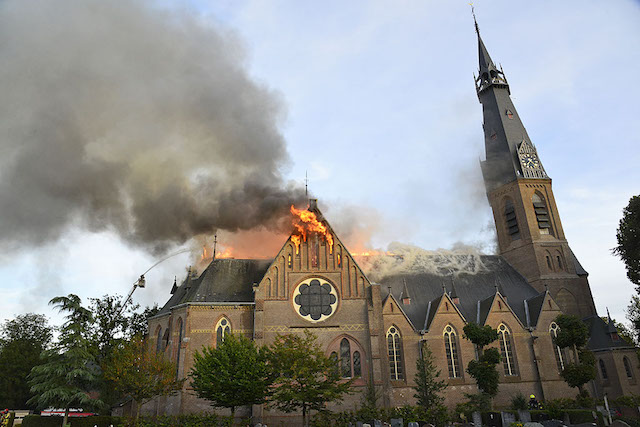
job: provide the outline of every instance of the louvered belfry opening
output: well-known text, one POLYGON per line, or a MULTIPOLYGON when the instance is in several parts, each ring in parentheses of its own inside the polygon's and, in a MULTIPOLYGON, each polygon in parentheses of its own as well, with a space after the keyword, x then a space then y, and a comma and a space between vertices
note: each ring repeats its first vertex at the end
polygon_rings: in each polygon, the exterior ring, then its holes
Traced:
POLYGON ((537 193, 535 193, 532 198, 533 205, 539 229, 542 234, 551 234, 551 227, 548 210, 546 204, 541 196, 537 193))
POLYGON ((513 203, 511 199, 507 199, 505 205, 504 213, 508 232, 512 240, 516 240, 520 239, 520 234, 516 215, 515 210, 513 203))

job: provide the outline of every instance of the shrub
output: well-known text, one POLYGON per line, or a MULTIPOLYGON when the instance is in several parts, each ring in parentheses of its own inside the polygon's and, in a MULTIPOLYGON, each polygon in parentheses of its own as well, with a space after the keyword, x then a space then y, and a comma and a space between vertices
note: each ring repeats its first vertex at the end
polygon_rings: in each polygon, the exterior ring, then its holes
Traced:
POLYGON ((517 394, 512 397, 510 407, 514 410, 524 410, 528 409, 528 407, 526 399, 524 395, 520 392, 517 393, 517 394))
MULTIPOLYGON (((593 413, 591 410, 577 409, 571 409, 566 411, 569 416, 570 423, 573 424, 590 423, 594 422, 593 413)), ((604 420, 602 415, 600 412, 596 412, 597 422, 600 426, 604 425, 604 420)))
POLYGON ((142 417, 137 420, 124 417, 118 427, 196 427, 213 426, 224 427, 232 425, 230 417, 221 416, 214 414, 190 414, 188 415, 149 417, 142 417))
POLYGON ((62 427, 63 417, 57 416, 47 416, 43 417, 38 415, 27 415, 22 422, 22 427, 62 427))
POLYGON ((122 422, 122 417, 100 416, 90 416, 92 417, 80 418, 73 418, 69 420, 72 427, 92 427, 96 426, 101 427, 108 427, 112 425, 116 426, 122 422))

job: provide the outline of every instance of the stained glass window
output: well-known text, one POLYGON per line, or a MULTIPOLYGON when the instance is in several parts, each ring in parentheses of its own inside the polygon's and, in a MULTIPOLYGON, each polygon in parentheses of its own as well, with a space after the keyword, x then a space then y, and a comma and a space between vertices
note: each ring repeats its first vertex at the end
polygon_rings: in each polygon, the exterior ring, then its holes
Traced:
POLYGON ((224 318, 220 319, 217 325, 216 330, 216 336, 217 340, 216 341, 217 343, 221 343, 224 341, 225 335, 229 334, 231 331, 230 327, 230 323, 227 318, 222 317, 224 318))
POLYGON ((337 296, 331 285, 327 282, 321 279, 314 278, 304 282, 296 289, 294 301, 299 314, 303 317, 307 317, 312 321, 316 321, 323 320, 333 314, 337 304, 337 296))
POLYGON ((504 370, 504 374, 507 376, 513 376, 517 375, 514 356, 513 355, 511 335, 509 329, 503 324, 501 324, 498 329, 500 345, 501 356, 503 364, 504 370))
POLYGON ((445 327, 444 333, 444 337, 445 351, 447 359, 449 375, 450 378, 457 378, 461 377, 461 372, 459 364, 457 345, 456 338, 456 333, 454 329, 449 325, 445 327))
POLYGON ((554 352, 559 373, 564 370, 564 356, 563 351, 560 347, 555 344, 555 339, 557 336, 557 332, 559 329, 558 325, 553 321, 550 326, 550 334, 552 338, 553 342, 554 352))

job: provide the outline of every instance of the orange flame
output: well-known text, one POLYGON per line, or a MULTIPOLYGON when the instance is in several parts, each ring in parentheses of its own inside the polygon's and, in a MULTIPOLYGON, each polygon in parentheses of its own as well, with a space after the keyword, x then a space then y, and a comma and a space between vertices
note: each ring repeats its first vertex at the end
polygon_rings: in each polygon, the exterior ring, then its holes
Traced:
POLYGON ((219 259, 227 258, 231 258, 233 257, 232 248, 228 247, 226 247, 223 251, 216 253, 216 258, 219 259))
POLYGON ((315 213, 307 210, 302 210, 296 209, 292 204, 291 209, 291 213, 299 219, 299 221, 293 224, 296 229, 301 235, 292 235, 291 239, 296 245, 296 252, 298 254, 301 238, 306 242, 308 233, 311 232, 323 235, 330 247, 330 253, 332 253, 333 247, 333 236, 328 230, 326 226, 319 221, 315 213))

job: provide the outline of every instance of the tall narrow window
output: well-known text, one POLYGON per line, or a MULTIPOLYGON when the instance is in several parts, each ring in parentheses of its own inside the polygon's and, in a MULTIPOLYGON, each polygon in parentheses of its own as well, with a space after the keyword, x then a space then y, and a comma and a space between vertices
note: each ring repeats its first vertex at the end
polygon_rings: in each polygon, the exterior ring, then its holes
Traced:
POLYGON ((602 378, 603 380, 607 380, 608 378, 606 367, 604 362, 601 358, 599 361, 599 364, 602 378))
POLYGON ((219 320, 216 326, 216 343, 219 344, 223 342, 226 335, 230 333, 231 331, 230 324, 229 320, 225 317, 223 317, 223 318, 219 320))
POLYGON ((292 258, 292 254, 288 254, 287 263, 288 268, 292 268, 293 264, 292 258))
POLYGON ((180 355, 181 349, 181 344, 183 337, 183 323, 181 318, 179 318, 178 321, 178 338, 177 342, 176 367, 176 378, 179 378, 180 359, 181 353, 180 355))
POLYGON ((623 358, 623 362, 627 378, 630 379, 634 378, 633 377, 630 363, 628 358, 626 356, 623 358))
POLYGON ((347 378, 352 377, 351 356, 350 342, 346 338, 342 338, 340 345, 340 359, 341 371, 342 377, 347 378))
POLYGON ((564 359, 563 352, 561 348, 555 344, 555 340, 557 336, 557 333, 559 329, 558 325, 553 321, 550 326, 550 330, 549 330, 552 340, 554 349, 554 353, 557 365, 558 371, 561 372, 564 370, 564 359))
POLYGON ((550 255, 546 255, 546 260, 548 268, 551 271, 553 271, 553 267, 550 255))
POLYGON ((544 200, 540 194, 536 192, 532 197, 532 201, 539 229, 541 234, 551 234, 551 226, 548 211, 546 204, 544 200))
POLYGON ((513 376, 517 375, 514 356, 513 355, 513 349, 510 332, 506 325, 501 324, 498 329, 500 345, 501 357, 503 362, 504 372, 505 376, 513 376))
POLYGON ((394 325, 387 331, 388 353, 390 368, 391 380, 400 380, 404 379, 402 359, 402 342, 400 334, 398 330, 394 325))
POLYGON ((311 245, 311 254, 310 259, 311 257, 311 266, 314 267, 318 267, 319 259, 318 261, 319 255, 319 243, 317 238, 315 238, 311 245))
POLYGON ((335 370, 339 372, 340 367, 339 369, 340 364, 339 364, 337 352, 335 352, 335 351, 330 354, 330 358, 333 362, 335 365, 335 370))
POLYGON ((171 342, 172 325, 172 321, 170 318, 168 326, 163 336, 162 345, 162 351, 166 351, 168 347, 171 342))
POLYGON ((360 377, 362 373, 360 352, 356 350, 353 354, 353 371, 354 377, 360 377))
POLYGON ((447 359, 449 375, 449 378, 457 378, 461 377, 461 372, 459 364, 457 345, 456 338, 456 333, 454 329, 449 325, 445 327, 444 334, 444 339, 445 351, 447 359))
POLYGON ((156 353, 158 353, 162 351, 162 328, 160 327, 158 327, 157 336, 156 349, 156 353))
POLYGON ((516 240, 520 239, 519 229, 515 209, 512 200, 508 197, 505 202, 504 213, 507 230, 511 240, 516 240))

